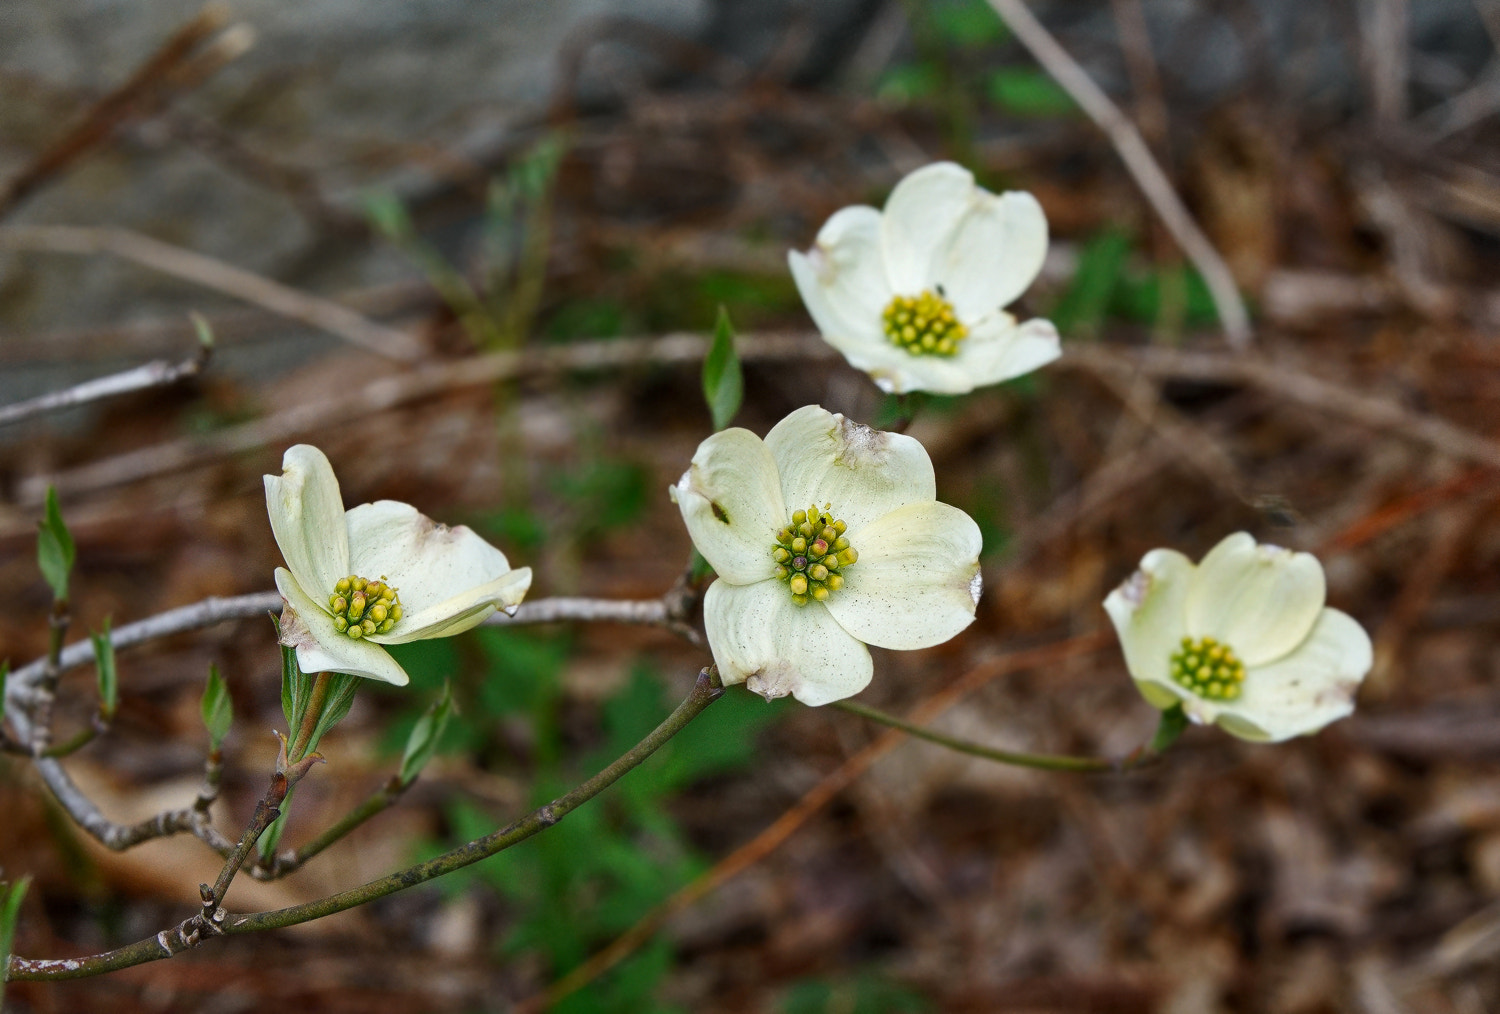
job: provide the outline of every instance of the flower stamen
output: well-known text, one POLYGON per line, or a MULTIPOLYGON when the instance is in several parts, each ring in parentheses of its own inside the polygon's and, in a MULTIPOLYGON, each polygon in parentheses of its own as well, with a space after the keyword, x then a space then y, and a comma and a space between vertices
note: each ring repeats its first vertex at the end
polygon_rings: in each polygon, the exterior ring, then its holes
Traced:
POLYGON ((968 336, 968 329, 958 321, 951 303, 943 295, 924 289, 918 296, 895 296, 882 313, 885 334, 890 341, 913 355, 928 355, 951 356, 957 352, 959 343, 968 336))
POLYGON ((1182 637, 1179 649, 1170 657, 1170 670, 1172 681, 1200 697, 1210 700, 1235 700, 1241 696, 1246 668, 1231 648, 1211 637, 1198 638, 1182 637))
POLYGON ((846 523, 833 517, 830 504, 826 504, 820 509, 815 505, 793 513, 790 524, 777 532, 776 542, 771 551, 777 579, 787 583, 794 604, 801 606, 811 601, 826 601, 830 594, 841 589, 845 580, 843 572, 858 561, 858 554, 845 535, 846 523))
POLYGON ((397 589, 385 582, 384 578, 374 581, 355 575, 339 579, 328 599, 335 629, 349 637, 356 640, 375 634, 389 633, 402 617, 403 613, 397 589))

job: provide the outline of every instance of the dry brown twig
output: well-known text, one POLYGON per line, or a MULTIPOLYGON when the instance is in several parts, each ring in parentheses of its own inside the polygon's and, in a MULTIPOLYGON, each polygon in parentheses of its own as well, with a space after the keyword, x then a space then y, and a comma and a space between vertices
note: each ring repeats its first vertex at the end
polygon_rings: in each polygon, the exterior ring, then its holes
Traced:
MULTIPOLYGON (((114 457, 52 476, 31 478, 20 484, 19 499, 23 504, 40 502, 49 484, 57 486, 61 494, 95 491, 184 468, 205 460, 273 444, 354 417, 364 417, 449 391, 486 385, 530 372, 607 369, 648 362, 661 363, 692 362, 702 358, 708 346, 705 338, 698 334, 674 333, 658 337, 586 342, 526 351, 503 351, 460 360, 431 363, 371 382, 350 396, 300 405, 278 414, 219 431, 206 439, 180 439, 114 457)), ((742 359, 830 358, 838 354, 822 342, 811 342, 803 334, 742 335, 739 348, 742 359)))
POLYGON ((176 363, 158 360, 122 372, 99 378, 62 390, 0 408, 0 427, 37 415, 83 405, 137 391, 172 385, 180 380, 198 375, 206 367, 213 347, 205 340, 196 355, 176 363))
POLYGON ((1108 137, 1133 178, 1170 233, 1206 283, 1230 345, 1236 349, 1248 348, 1252 338, 1248 314, 1226 263, 1192 217, 1136 127, 1027 8, 1023 0, 988 0, 991 6, 1032 55, 1108 137))
POLYGON ((211 4, 177 30, 126 81, 94 103, 77 126, 72 128, 0 188, 0 218, 83 158, 109 141, 123 124, 155 112, 179 92, 191 89, 248 50, 254 41, 254 32, 245 25, 235 25, 214 38, 228 20, 228 8, 222 4, 211 4))
POLYGON ((123 229, 68 226, 13 226, 0 229, 0 249, 41 251, 86 255, 106 253, 224 294, 337 336, 352 344, 397 361, 414 361, 422 351, 416 340, 404 332, 373 321, 333 301, 315 296, 202 254, 123 229))

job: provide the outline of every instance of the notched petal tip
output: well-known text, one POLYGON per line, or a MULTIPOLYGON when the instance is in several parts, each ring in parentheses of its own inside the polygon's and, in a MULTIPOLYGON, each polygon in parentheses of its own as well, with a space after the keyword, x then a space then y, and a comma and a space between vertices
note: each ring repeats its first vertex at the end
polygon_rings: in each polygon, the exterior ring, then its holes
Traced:
POLYGON ((983 590, 983 578, 976 561, 975 568, 975 572, 970 580, 968 591, 977 609, 983 590))

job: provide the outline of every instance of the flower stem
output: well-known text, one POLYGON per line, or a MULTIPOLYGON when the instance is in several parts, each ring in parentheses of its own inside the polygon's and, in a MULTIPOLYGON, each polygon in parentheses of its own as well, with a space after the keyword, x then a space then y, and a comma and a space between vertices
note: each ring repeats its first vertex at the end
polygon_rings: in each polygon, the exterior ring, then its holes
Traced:
MULTIPOLYGON (((959 752, 1005 764, 1044 770, 1078 772, 1119 772, 1133 769, 1155 760, 1166 746, 1156 746, 1162 738, 1160 732, 1151 742, 1118 759, 1041 754, 996 749, 948 735, 903 720, 880 710, 848 700, 835 702, 832 706, 867 719, 905 732, 913 736, 959 752)), ((1164 713, 1163 725, 1168 721, 1164 713)))
POLYGON ((412 887, 497 854, 551 826, 637 767, 723 694, 723 687, 713 667, 702 668, 690 694, 657 728, 598 774, 551 802, 496 831, 429 860, 348 891, 305 904, 244 916, 229 916, 206 934, 197 914, 176 927, 115 950, 82 958, 51 960, 11 957, 5 972, 7 982, 83 978, 166 958, 198 945, 209 935, 247 933, 285 927, 330 915, 412 887))
POLYGON ((326 702, 332 675, 328 672, 318 672, 315 677, 300 727, 288 752, 288 760, 294 763, 302 759, 309 747, 326 702))

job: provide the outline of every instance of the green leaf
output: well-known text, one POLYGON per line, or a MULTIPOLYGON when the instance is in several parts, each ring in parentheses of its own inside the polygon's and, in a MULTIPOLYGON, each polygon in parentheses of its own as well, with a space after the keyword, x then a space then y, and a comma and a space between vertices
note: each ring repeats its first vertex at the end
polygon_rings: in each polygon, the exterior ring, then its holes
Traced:
POLYGON ((890 103, 907 104, 932 97, 937 93, 941 84, 941 78, 936 68, 927 63, 897 66, 885 74, 876 89, 877 98, 890 103))
POLYGON ((102 632, 90 634, 95 659, 98 691, 100 703, 100 714, 107 721, 112 720, 116 712, 118 701, 118 682, 115 653, 110 633, 110 617, 105 617, 102 632))
POLYGON ((195 333, 203 350, 212 351, 217 343, 211 325, 208 320, 196 311, 191 311, 189 315, 194 327, 195 333))
POLYGON ((453 700, 450 687, 446 682, 441 697, 415 724, 408 739, 399 772, 400 783, 404 786, 410 785, 419 775, 434 754, 453 712, 453 700))
POLYGON ((383 191, 365 195, 364 202, 365 215, 378 232, 388 240, 398 243, 410 237, 414 231, 410 218, 404 205, 393 193, 383 191))
POLYGON ((1151 754, 1161 754, 1173 745, 1187 726, 1188 721, 1180 704, 1164 710, 1161 714, 1158 727, 1147 749, 1151 754))
POLYGON ((944 41, 963 48, 974 48, 1002 41, 1008 36, 1006 27, 996 12, 983 0, 962 0, 956 3, 938 3, 930 5, 925 9, 933 27, 944 41))
MULTIPOLYGON (((361 678, 350 674, 331 672, 326 674, 329 680, 321 711, 316 720, 313 732, 302 756, 306 756, 314 751, 324 734, 345 717, 352 706, 361 678)), ((293 757, 294 762, 302 757, 293 757)))
POLYGON ((1052 312, 1051 317, 1061 333, 1078 337, 1082 334, 1096 332, 1105 319, 1121 284, 1132 245, 1131 234, 1123 229, 1109 228, 1088 241, 1080 255, 1077 268, 1067 291, 1052 312))
POLYGON ((6 684, 9 671, 9 660, 4 660, 0 662, 0 716, 4 715, 4 705, 6 684))
POLYGON ((76 556, 75 544, 62 518, 55 487, 49 486, 47 494, 44 520, 39 522, 38 551, 39 566, 57 601, 67 600, 68 595, 69 576, 76 556))
POLYGON ((230 729, 233 718, 232 702, 226 684, 215 664, 211 666, 201 703, 202 718, 210 737, 211 749, 215 751, 219 750, 230 729))
POLYGON ((25 877, 9 885, 0 884, 0 1010, 3 1010, 3 1005, 5 986, 5 973, 12 950, 12 945, 22 903, 30 882, 30 877, 25 877))
POLYGON ((1007 111, 1020 116, 1037 117, 1053 117, 1073 114, 1078 110, 1071 96, 1049 76, 1042 71, 1027 67, 1009 67, 994 71, 988 80, 987 91, 990 100, 1007 111))
POLYGON ((739 409, 743 398, 743 381, 740 363, 734 348, 734 331, 727 310, 721 305, 718 312, 712 343, 703 367, 703 390, 713 421, 715 432, 724 429, 739 409))
POLYGON ((282 645, 281 650, 283 671, 281 696, 284 716, 288 724, 288 736, 292 737, 300 726, 310 695, 312 677, 302 673, 296 661, 295 649, 282 645))

